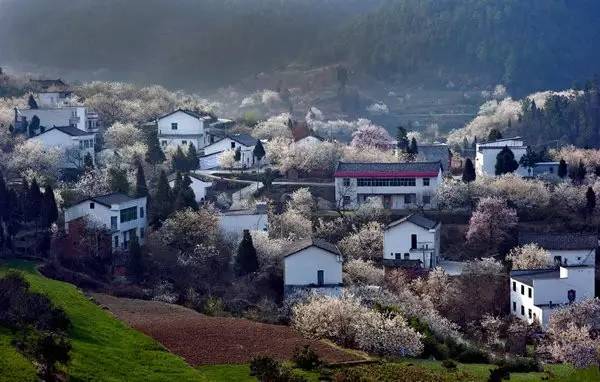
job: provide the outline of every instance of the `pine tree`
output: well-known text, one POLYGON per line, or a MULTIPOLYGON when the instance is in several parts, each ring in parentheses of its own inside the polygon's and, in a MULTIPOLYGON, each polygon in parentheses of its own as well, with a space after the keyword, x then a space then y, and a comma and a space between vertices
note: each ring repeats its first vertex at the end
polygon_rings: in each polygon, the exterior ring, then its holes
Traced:
POLYGON ((149 194, 143 167, 141 162, 138 161, 137 165, 136 180, 135 197, 148 197, 149 194))
POLYGON ((178 146, 176 151, 172 158, 172 167, 174 171, 185 172, 187 171, 188 167, 187 158, 185 154, 183 152, 181 146, 178 146))
POLYGON ((144 277, 144 263, 142 249, 140 246, 138 238, 134 235, 131 239, 129 243, 129 257, 127 265, 127 271, 128 275, 133 282, 138 283, 142 282, 144 277))
POLYGON ((596 206, 596 195, 592 187, 588 187, 586 194, 586 201, 587 201, 586 205, 588 213, 592 214, 596 206))
POLYGON ((13 189, 9 189, 7 198, 8 202, 7 223, 6 221, 7 231, 7 247, 12 250, 12 240, 21 227, 22 222, 24 217, 23 215, 22 204, 18 197, 16 193, 13 189))
POLYGON ((474 166, 472 160, 468 157, 465 162, 465 165, 463 171, 462 178, 463 182, 468 183, 474 181, 476 178, 476 174, 474 166))
POLYGON ((539 160, 538 155, 532 150, 530 146, 527 146, 526 151, 526 153, 521 157, 520 161, 519 161, 522 166, 526 168, 532 168, 539 160))
POLYGON ((30 109, 38 109, 38 105, 35 99, 32 94, 30 94, 28 100, 28 105, 30 109))
POLYGON ((91 155, 89 152, 85 154, 84 159, 84 171, 88 172, 89 171, 93 170, 94 168, 93 160, 91 155))
POLYGON ((195 194, 191 187, 192 182, 188 174, 186 174, 181 181, 181 185, 177 193, 175 201, 175 210, 181 210, 189 207, 194 210, 198 210, 198 205, 195 199, 195 194))
POLYGON ((28 136, 31 137, 35 136, 36 132, 36 131, 40 129, 40 120, 38 116, 36 115, 34 115, 31 120, 31 121, 28 126, 28 136))
POLYGON ((408 148, 409 142, 408 143, 407 133, 406 129, 402 126, 398 126, 397 129, 396 137, 397 141, 397 149, 402 152, 406 152, 408 148))
POLYGON ((145 160, 148 164, 156 165, 162 163, 166 160, 165 154, 160 146, 160 144, 156 130, 154 130, 147 135, 147 143, 148 149, 146 153, 145 160))
POLYGON ((0 170, 0 249, 4 247, 5 240, 4 231, 4 226, 8 223, 9 209, 8 201, 9 196, 8 192, 9 192, 4 179, 3 175, 0 170))
POLYGON ((253 155, 258 161, 259 164, 260 162, 266 154, 265 150, 261 141, 259 140, 257 140, 253 150, 253 155))
POLYGON ((495 175, 501 175, 514 172, 519 166, 518 162, 514 159, 514 153, 506 146, 498 153, 495 168, 495 175))
POLYGON ((502 139, 502 134, 499 130, 495 129, 491 129, 491 130, 488 135, 488 140, 489 142, 496 141, 502 139))
POLYGON ((187 160, 188 164, 187 169, 187 171, 192 171, 197 169, 199 164, 199 159, 197 151, 193 143, 190 143, 189 148, 188 146, 187 160))
POLYGON ((172 197, 172 192, 168 180, 166 173, 163 171, 161 171, 158 180, 156 192, 153 198, 153 202, 151 206, 152 207, 153 219, 156 223, 160 223, 168 217, 172 211, 173 202, 172 197))
POLYGON ((564 178, 566 177, 568 172, 568 168, 565 160, 564 159, 560 159, 557 173, 560 178, 564 178))
POLYGON ((237 275, 242 276, 254 272, 258 269, 258 261, 257 256, 249 230, 244 230, 243 237, 242 241, 240 242, 235 260, 235 270, 237 275))
POLYGON ((418 154, 418 147, 417 142, 415 137, 413 137, 410 143, 408 153, 415 155, 418 154))
POLYGON ((127 170, 118 168, 111 167, 108 171, 109 179, 109 186, 112 192, 118 192, 123 193, 128 195, 130 187, 127 177, 127 170))

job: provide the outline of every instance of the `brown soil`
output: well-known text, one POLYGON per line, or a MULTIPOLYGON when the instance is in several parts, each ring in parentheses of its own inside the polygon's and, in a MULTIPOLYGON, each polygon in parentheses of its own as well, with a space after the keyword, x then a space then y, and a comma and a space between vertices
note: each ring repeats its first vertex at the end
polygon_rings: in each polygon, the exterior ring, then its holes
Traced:
POLYGON ((260 323, 244 319, 206 316, 184 307, 160 302, 119 298, 103 294, 93 294, 94 299, 132 327, 154 338, 172 352, 182 357, 193 366, 209 364, 234 364, 247 363, 253 358, 259 355, 267 355, 280 360, 291 360, 295 348, 309 344, 325 362, 332 363, 362 360, 362 358, 323 342, 307 340, 301 337, 299 333, 287 326, 260 323))

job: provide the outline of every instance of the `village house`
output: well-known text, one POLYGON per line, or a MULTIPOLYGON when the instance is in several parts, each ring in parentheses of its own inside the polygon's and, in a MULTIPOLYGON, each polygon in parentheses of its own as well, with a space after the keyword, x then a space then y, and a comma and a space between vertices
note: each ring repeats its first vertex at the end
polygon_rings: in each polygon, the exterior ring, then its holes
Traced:
POLYGON ((418 145, 416 157, 416 161, 421 162, 440 162, 442 166, 443 173, 448 174, 451 169, 451 164, 452 154, 450 149, 447 144, 437 143, 439 144, 422 144, 418 145))
POLYGON ((212 131, 217 132, 231 126, 234 122, 224 119, 218 119, 207 113, 198 113, 188 110, 178 109, 160 117, 154 122, 147 123, 145 126, 155 126, 158 131, 158 138, 161 145, 164 149, 169 146, 186 146, 192 143, 197 149, 201 149, 215 141, 214 135, 209 133, 212 131))
POLYGON ((383 263, 386 268, 403 267, 420 268, 418 267, 431 268, 435 268, 438 264, 440 252, 440 243, 441 223, 431 220, 420 214, 412 214, 391 223, 385 227, 384 236, 384 244, 383 263))
POLYGON ((95 163, 94 154, 95 134, 84 131, 72 126, 57 126, 44 131, 30 139, 35 141, 39 141, 44 147, 61 149, 64 153, 63 159, 62 168, 75 169, 83 169, 85 157, 88 153, 94 163, 95 163))
MULTIPOLYGON (((219 156, 224 152, 228 150, 240 150, 240 159, 237 163, 239 168, 251 168, 256 166, 256 159, 253 153, 257 141, 258 140, 247 134, 226 134, 215 142, 210 144, 203 149, 203 154, 200 158, 200 169, 211 169, 219 167, 219 156)), ((264 157, 260 163, 265 163, 264 157)))
POLYGON ((549 252, 551 258, 557 266, 561 265, 570 266, 580 265, 595 266, 596 252, 598 245, 598 237, 596 234, 584 233, 536 233, 520 232, 518 240, 519 245, 536 244, 549 252))
MULTIPOLYGON (((507 138, 485 143, 478 143, 476 147, 475 168, 477 176, 495 176, 495 168, 497 161, 497 155, 506 147, 512 151, 514 155, 514 159, 519 162, 522 156, 526 154, 527 148, 524 144, 523 140, 519 137, 512 138, 507 138)), ((522 176, 526 176, 528 171, 521 166, 514 173, 522 176)))
POLYGON ((559 162, 536 162, 533 166, 526 169, 527 173, 527 177, 558 177, 559 162))
POLYGON ((440 162, 373 163, 353 163, 339 162, 334 175, 336 200, 338 207, 344 209, 354 209, 371 198, 379 198, 385 208, 396 210, 421 208, 426 209, 437 208, 436 191, 442 180, 442 167, 440 162))
POLYGON ((595 293, 595 270, 593 266, 582 265, 578 266, 560 266, 554 269, 534 270, 516 270, 511 272, 510 287, 511 314, 530 323, 536 322, 541 325, 542 329, 546 328, 550 317, 555 309, 571 303, 593 298, 595 293))
POLYGON ((110 193, 112 194, 103 195, 85 199, 66 209, 64 214, 65 222, 65 230, 68 235, 70 222, 78 219, 85 218, 89 226, 110 230, 112 246, 112 250, 127 250, 130 241, 134 236, 138 238, 140 244, 143 244, 145 237, 145 232, 147 225, 147 197, 133 198, 121 193, 110 193))
POLYGON ((334 294, 339 293, 342 283, 342 271, 343 261, 342 256, 336 246, 322 240, 314 239, 307 239, 294 243, 284 254, 284 288, 285 294, 289 294, 300 289, 320 289, 322 293, 329 294, 334 294))
MULTIPOLYGON (((198 203, 202 203, 206 200, 207 189, 212 186, 213 183, 208 181, 201 176, 194 173, 187 174, 192 182, 190 186, 194 193, 195 197, 195 201, 198 203)), ((173 188, 175 182, 176 174, 173 174, 168 177, 170 187, 173 188)))
POLYGON ((222 234, 229 240, 236 243, 240 241, 244 230, 255 231, 268 231, 268 223, 267 204, 258 202, 254 209, 235 210, 231 210, 220 213, 220 225, 222 234))

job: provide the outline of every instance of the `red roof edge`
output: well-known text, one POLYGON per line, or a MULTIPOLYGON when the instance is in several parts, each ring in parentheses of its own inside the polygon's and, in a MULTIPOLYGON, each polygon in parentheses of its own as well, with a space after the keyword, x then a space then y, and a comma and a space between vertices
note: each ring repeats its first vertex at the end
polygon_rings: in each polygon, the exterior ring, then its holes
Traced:
POLYGON ((437 177, 440 172, 427 172, 405 171, 384 172, 378 171, 336 171, 333 177, 355 177, 386 178, 409 177, 437 177))

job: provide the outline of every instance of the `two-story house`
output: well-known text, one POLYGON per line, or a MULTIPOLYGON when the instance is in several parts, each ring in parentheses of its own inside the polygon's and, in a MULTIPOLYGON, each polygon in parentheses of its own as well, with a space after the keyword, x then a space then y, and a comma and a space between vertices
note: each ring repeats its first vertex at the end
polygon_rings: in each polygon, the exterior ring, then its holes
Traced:
POLYGON ((143 244, 145 237, 145 232, 147 225, 147 197, 133 198, 121 193, 110 193, 112 194, 103 195, 85 199, 70 207, 65 210, 65 231, 69 233, 69 222, 83 218, 87 221, 89 225, 109 230, 111 235, 112 247, 113 250, 127 250, 129 242, 134 236, 138 238, 140 244, 143 244))
MULTIPOLYGON (((485 143, 478 143, 476 147, 475 166, 476 176, 496 176, 495 172, 497 160, 497 156, 505 147, 509 149, 513 152, 514 158, 518 163, 522 157, 526 154, 527 148, 524 144, 524 140, 519 137, 513 137, 485 143)), ((522 165, 514 173, 523 176, 527 176, 527 171, 522 165)))
POLYGON ((371 163, 353 163, 339 162, 334 175, 336 202, 339 208, 346 209, 354 209, 371 198, 376 198, 380 199, 384 207, 390 209, 412 209, 417 208, 432 209, 437 207, 436 192, 442 181, 442 167, 440 162, 371 163))
POLYGON ((440 252, 440 243, 441 223, 429 219, 422 215, 416 214, 412 214, 387 225, 384 232, 384 244, 383 263, 385 267, 414 267, 435 268, 438 264, 440 252))
POLYGON ((63 159, 62 168, 77 169, 83 168, 85 157, 88 153, 95 164, 95 154, 94 150, 95 138, 95 134, 84 131, 72 126, 59 126, 45 130, 39 134, 29 139, 39 141, 44 147, 61 149, 64 153, 63 159))
POLYGON ((205 147, 208 143, 205 129, 206 130, 213 119, 210 115, 202 114, 187 110, 179 109, 158 118, 156 123, 158 131, 158 138, 161 145, 164 149, 169 146, 185 146, 192 144, 198 149, 205 147))

